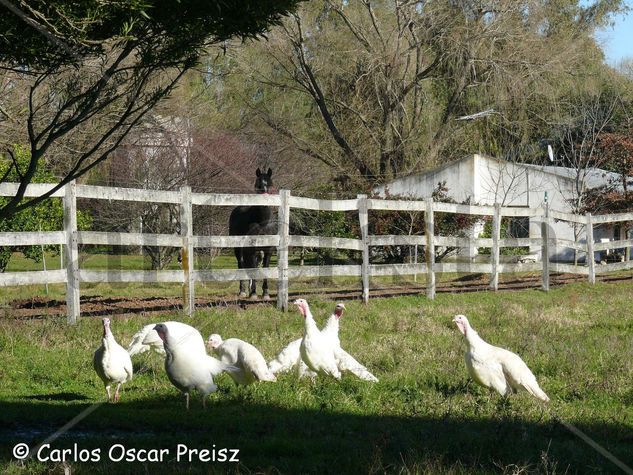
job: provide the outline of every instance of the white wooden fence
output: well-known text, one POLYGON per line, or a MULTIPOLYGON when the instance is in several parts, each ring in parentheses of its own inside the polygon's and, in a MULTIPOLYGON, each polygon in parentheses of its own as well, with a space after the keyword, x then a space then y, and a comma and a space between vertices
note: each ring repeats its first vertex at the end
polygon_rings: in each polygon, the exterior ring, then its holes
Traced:
MULTIPOLYGON (((633 238, 605 243, 593 243, 593 226, 598 224, 633 221, 633 213, 594 216, 562 213, 544 208, 525 208, 452 204, 427 201, 405 201, 374 199, 360 194, 356 199, 340 200, 324 200, 292 196, 289 190, 281 190, 278 195, 242 194, 192 193, 190 187, 184 187, 179 191, 163 191, 80 185, 69 183, 51 196, 62 198, 64 205, 64 230, 51 232, 0 232, 0 246, 49 245, 64 245, 65 268, 58 270, 0 273, 0 286, 52 283, 65 283, 67 290, 68 322, 75 323, 80 313, 80 282, 174 282, 183 284, 183 310, 189 315, 194 311, 195 282, 234 281, 245 279, 278 279, 277 306, 286 311, 288 304, 288 280, 298 278, 328 276, 361 276, 363 301, 369 301, 369 277, 417 274, 427 274, 426 292, 429 299, 435 297, 435 274, 450 272, 490 273, 490 289, 498 289, 500 273, 527 272, 542 272, 542 288, 548 291, 550 272, 584 273, 593 284, 597 273, 633 268, 633 261, 628 259, 596 268, 594 258, 588 258, 586 266, 549 262, 549 246, 570 247, 593 257, 595 251, 633 247, 633 238), (77 231, 76 198, 180 204, 181 235, 77 231), (182 248, 182 270, 143 271, 79 269, 78 244, 171 246, 182 248), (192 205, 212 206, 266 205, 278 208, 278 234, 257 236, 193 236, 192 205), (289 235, 289 219, 291 208, 324 211, 358 211, 361 234, 360 239, 294 235, 289 235), (278 263, 277 268, 201 270, 194 269, 193 248, 253 247, 251 246, 272 246, 277 248, 278 263), (369 235, 369 212, 375 210, 424 212, 425 216, 425 235, 369 235), (434 213, 453 213, 492 217, 492 238, 473 238, 434 235, 434 213), (288 267, 288 251, 289 247, 313 247, 362 251, 362 265, 306 266, 288 267), (370 247, 394 245, 424 246, 426 259, 422 264, 370 264, 370 247), (490 263, 435 262, 435 246, 467 247, 472 246, 491 248, 490 263), (537 217, 541 222, 541 238, 500 238, 502 217, 537 217), (502 263, 499 258, 501 247, 541 246, 542 262, 520 263, 502 263), (586 244, 549 236, 553 219, 586 225, 586 244)), ((32 184, 26 189, 25 197, 38 197, 53 188, 54 184, 32 184)), ((15 196, 17 184, 0 183, 0 196, 15 196)))

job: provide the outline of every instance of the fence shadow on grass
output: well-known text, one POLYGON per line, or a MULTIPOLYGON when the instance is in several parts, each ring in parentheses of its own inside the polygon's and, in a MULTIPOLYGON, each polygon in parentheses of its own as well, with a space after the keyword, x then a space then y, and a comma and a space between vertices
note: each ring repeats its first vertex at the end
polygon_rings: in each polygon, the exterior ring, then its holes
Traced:
POLYGON ((82 394, 73 392, 57 392, 59 393, 42 394, 27 396, 24 398, 29 400, 46 401, 85 401, 89 399, 88 397, 82 394))
MULTIPOLYGON (((206 411, 201 408, 199 399, 192 400, 192 410, 185 412, 183 399, 175 396, 159 396, 155 398, 102 406, 55 442, 53 448, 72 447, 75 442, 79 448, 100 448, 102 456, 99 464, 74 464, 73 473, 172 473, 176 472, 201 473, 249 472, 268 473, 402 473, 410 472, 461 473, 509 471, 515 473, 521 466, 543 473, 617 473, 617 468, 555 422, 530 422, 513 415, 498 415, 495 419, 454 417, 432 418, 422 415, 404 417, 359 415, 322 410, 292 409, 233 400, 211 401, 206 411), (126 448, 169 449, 171 454, 162 464, 114 463, 108 460, 107 453, 112 444, 123 444, 126 448), (189 449, 240 448, 240 464, 176 461, 176 444, 185 444, 189 449)), ((4 404, 0 419, 0 464, 11 462, 11 447, 20 441, 34 446, 91 404, 73 402, 62 405, 45 401, 17 401, 4 404)), ((614 424, 577 424, 580 429, 589 434, 628 465, 633 464, 633 454, 630 450, 633 434, 630 427, 614 424)))

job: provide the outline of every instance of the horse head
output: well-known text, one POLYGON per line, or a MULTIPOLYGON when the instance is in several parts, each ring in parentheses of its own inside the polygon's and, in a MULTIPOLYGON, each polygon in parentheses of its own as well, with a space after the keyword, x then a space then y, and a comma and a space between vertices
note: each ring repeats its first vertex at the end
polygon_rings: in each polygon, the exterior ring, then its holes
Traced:
POLYGON ((258 193, 266 194, 270 192, 273 186, 272 177, 272 170, 270 167, 267 172, 268 173, 263 173, 258 167, 256 171, 255 191, 258 193))

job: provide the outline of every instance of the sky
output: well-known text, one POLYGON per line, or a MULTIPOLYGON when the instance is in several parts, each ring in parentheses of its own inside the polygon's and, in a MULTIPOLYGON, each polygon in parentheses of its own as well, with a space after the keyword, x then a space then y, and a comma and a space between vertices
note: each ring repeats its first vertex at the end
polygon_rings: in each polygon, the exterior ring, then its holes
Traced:
POLYGON ((628 15, 622 15, 617 18, 614 27, 608 27, 598 32, 596 36, 605 51, 606 61, 608 64, 615 65, 625 58, 633 58, 633 0, 626 0, 626 3, 632 10, 628 15))

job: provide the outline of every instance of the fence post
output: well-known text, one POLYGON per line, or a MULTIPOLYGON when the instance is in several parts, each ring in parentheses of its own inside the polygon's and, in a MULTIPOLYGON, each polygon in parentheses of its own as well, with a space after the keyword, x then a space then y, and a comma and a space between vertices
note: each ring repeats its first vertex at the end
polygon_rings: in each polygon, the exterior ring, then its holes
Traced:
POLYGON ((587 255, 586 259, 588 267, 588 280, 590 284, 595 284, 595 264, 594 247, 593 226, 592 217, 591 213, 586 213, 586 233, 587 255))
POLYGON ((491 261, 491 269, 490 288, 496 291, 498 290, 499 274, 498 270, 500 253, 499 244, 501 224, 501 205, 498 203, 494 203, 494 210, 492 226, 492 238, 491 261))
POLYGON ((550 222, 549 215, 549 204, 545 202, 544 209, 544 213, 541 224, 542 258, 542 286, 543 290, 548 291, 550 286, 549 257, 549 226, 550 222))
POLYGON ((289 232, 290 204, 290 190, 279 190, 280 202, 278 214, 278 228, 279 242, 277 251, 278 263, 277 298, 277 308, 285 312, 288 308, 288 254, 289 232))
POLYGON ((434 220, 433 201, 432 197, 428 197, 426 201, 425 224, 426 247, 425 254, 427 272, 426 281, 426 288, 427 298, 434 299, 436 291, 436 284, 434 268, 435 258, 434 231, 434 220))
POLYGON ((369 299, 369 275, 370 271, 369 262, 369 245, 368 212, 368 207, 367 196, 362 194, 357 195, 358 200, 359 222, 361 233, 362 247, 363 245, 362 254, 361 276, 362 282, 362 298, 364 303, 367 304, 369 299))
POLYGON ((80 314, 80 298, 79 275, 78 263, 79 265, 77 230, 76 184, 74 180, 65 185, 65 195, 63 201, 64 210, 63 221, 66 240, 64 253, 67 278, 66 291, 67 313, 68 323, 75 324, 80 314))
POLYGON ((416 244, 414 248, 414 271, 415 269, 414 278, 414 282, 417 282, 417 274, 418 254, 418 245, 416 244))
MULTIPOLYGON (((629 233, 624 222, 621 225, 619 239, 622 240, 627 240, 629 239, 628 235, 629 233)), ((631 247, 627 245, 625 248, 624 255, 624 260, 628 262, 631 258, 630 253, 631 247)))
POLYGON ((194 265, 193 236, 193 226, 192 207, 191 186, 181 186, 180 220, 181 224, 180 231, 183 241, 181 253, 181 263, 184 275, 183 288, 183 311, 188 317, 193 314, 195 307, 195 286, 193 277, 194 265))

